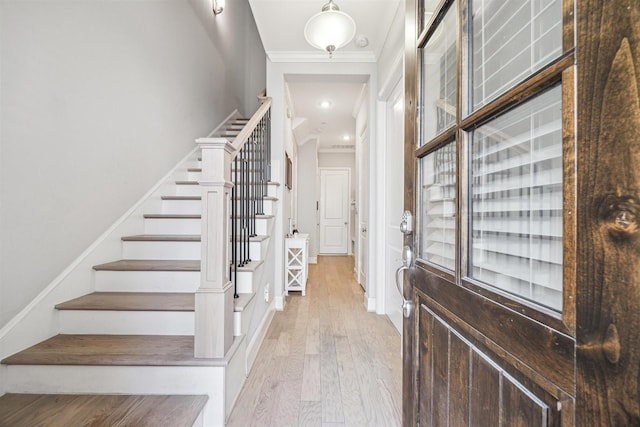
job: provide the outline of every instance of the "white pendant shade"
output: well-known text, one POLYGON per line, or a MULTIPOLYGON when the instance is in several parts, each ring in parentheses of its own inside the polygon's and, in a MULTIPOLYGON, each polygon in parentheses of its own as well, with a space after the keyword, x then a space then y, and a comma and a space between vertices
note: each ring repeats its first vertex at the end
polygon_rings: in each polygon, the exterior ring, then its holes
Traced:
POLYGON ((324 10, 312 16, 306 24, 304 31, 305 38, 309 44, 319 49, 327 51, 331 54, 336 50, 350 42, 355 35, 356 27, 354 20, 347 14, 340 11, 334 6, 333 10, 324 10))

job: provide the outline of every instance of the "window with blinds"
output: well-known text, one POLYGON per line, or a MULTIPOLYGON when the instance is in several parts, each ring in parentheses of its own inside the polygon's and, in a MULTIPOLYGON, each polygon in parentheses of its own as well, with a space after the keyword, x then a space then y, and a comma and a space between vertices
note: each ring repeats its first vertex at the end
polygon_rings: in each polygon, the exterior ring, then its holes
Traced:
POLYGON ((420 254, 421 258, 451 270, 455 270, 455 253, 456 243, 455 239, 456 187, 456 156, 455 143, 452 142, 432 152, 421 159, 420 169, 422 173, 421 181, 422 195, 421 205, 423 210, 422 215, 425 219, 421 235, 423 236, 420 254))
POLYGON ((534 1, 518 0, 473 0, 471 4, 472 42, 472 78, 473 82, 472 95, 473 100, 472 105, 474 110, 485 104, 536 71, 542 68, 560 55, 562 48, 562 0, 538 0, 534 1))
MULTIPOLYGON (((467 91, 459 82, 458 6, 452 1, 442 19, 420 50, 420 145, 430 147, 421 154, 419 166, 421 220, 419 255, 423 260, 452 271, 456 271, 457 255, 456 227, 463 221, 467 226, 465 264, 460 270, 477 282, 555 310, 562 310, 563 290, 563 228, 562 89, 559 84, 502 113, 481 117, 479 123, 466 124, 462 130, 458 116, 458 90, 467 91), (457 147, 464 149, 465 169, 469 170, 467 182, 457 183, 457 147), (468 134, 466 138, 443 143, 433 140, 455 126, 468 134), (469 186, 460 194, 468 194, 468 199, 461 201, 460 212, 464 219, 456 219, 458 185, 469 186)), ((461 53, 467 56, 471 83, 468 88, 468 98, 463 100, 462 111, 475 111, 485 105, 498 112, 504 109, 493 101, 559 57, 562 52, 562 0, 469 0, 470 14, 469 43, 461 53)))
MULTIPOLYGON (((420 160, 421 200, 422 217, 421 230, 422 238, 418 253, 422 259, 451 270, 455 270, 456 256, 456 218, 456 149, 455 140, 430 152, 420 160)), ((420 99, 421 111, 421 142, 425 143, 456 124, 456 117, 458 90, 457 75, 457 45, 458 29, 457 6, 454 1, 449 7, 444 17, 421 51, 421 95, 420 99)), ((437 2, 430 2, 435 9, 437 2)))
POLYGON ((425 143, 456 123, 457 91, 457 58, 456 43, 458 31, 457 22, 457 9, 455 2, 449 9, 444 18, 421 51, 422 88, 421 99, 421 113, 425 119, 421 121, 421 140, 425 143))
POLYGON ((470 276, 500 289, 557 310, 562 309, 562 229, 563 184, 561 87, 557 86, 478 128, 471 132, 472 154, 470 240, 471 238, 470 276))

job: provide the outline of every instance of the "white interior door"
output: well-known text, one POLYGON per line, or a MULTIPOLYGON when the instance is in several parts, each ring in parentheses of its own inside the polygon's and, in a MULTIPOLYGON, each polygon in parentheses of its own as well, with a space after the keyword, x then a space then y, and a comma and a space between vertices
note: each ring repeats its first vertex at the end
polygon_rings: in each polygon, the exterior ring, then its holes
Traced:
POLYGON ((348 254, 349 218, 349 201, 350 173, 348 169, 337 169, 321 168, 320 173, 321 194, 320 201, 320 254, 348 254))
POLYGON ((399 225, 403 209, 404 179, 404 155, 403 151, 404 139, 404 116, 403 112, 404 106, 404 98, 403 85, 400 81, 395 87, 386 103, 385 168, 385 186, 384 190, 385 220, 384 240, 385 244, 385 311, 388 316, 398 331, 402 332, 402 299, 395 285, 395 271, 402 263, 402 255, 403 237, 399 225))

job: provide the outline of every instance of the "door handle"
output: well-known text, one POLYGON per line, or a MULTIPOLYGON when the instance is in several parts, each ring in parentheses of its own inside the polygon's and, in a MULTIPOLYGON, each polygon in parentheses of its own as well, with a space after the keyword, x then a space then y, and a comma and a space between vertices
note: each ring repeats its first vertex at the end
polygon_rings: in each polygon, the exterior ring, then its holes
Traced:
POLYGON ((404 293, 402 287, 402 281, 400 278, 405 270, 407 271, 411 268, 413 259, 412 258, 412 252, 410 246, 404 246, 403 251, 403 265, 398 268, 395 275, 396 285, 398 291, 402 298, 403 302, 402 306, 403 310, 403 314, 405 318, 409 318, 413 312, 414 306, 413 301, 408 300, 404 297, 404 293))

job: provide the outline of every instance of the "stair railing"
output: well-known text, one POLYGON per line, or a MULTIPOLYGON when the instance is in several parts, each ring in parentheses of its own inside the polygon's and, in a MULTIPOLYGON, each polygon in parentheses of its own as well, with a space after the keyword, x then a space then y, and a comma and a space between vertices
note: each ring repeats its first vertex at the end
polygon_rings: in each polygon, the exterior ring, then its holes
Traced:
POLYGON ((251 235, 256 233, 255 217, 262 213, 260 201, 266 195, 267 183, 270 178, 270 112, 271 98, 261 97, 261 106, 232 141, 224 137, 214 137, 200 138, 196 141, 201 148, 202 170, 200 182, 202 206, 201 227, 201 272, 200 284, 195 296, 195 323, 194 356, 202 358, 223 358, 233 342, 233 325, 234 297, 237 293, 235 286, 238 268, 249 262, 249 246, 251 235))

